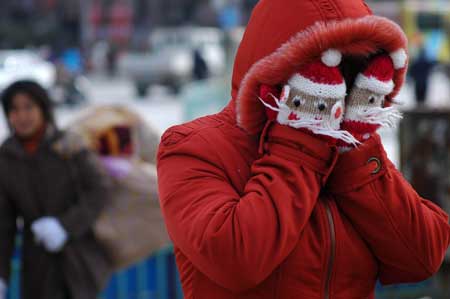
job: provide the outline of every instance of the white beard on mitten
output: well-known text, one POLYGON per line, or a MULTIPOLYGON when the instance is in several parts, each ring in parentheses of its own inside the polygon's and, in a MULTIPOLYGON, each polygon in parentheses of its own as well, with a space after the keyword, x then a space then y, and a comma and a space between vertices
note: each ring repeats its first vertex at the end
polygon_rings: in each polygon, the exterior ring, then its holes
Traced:
POLYGON ((266 115, 272 115, 279 124, 290 126, 334 143, 338 140, 355 145, 359 142, 348 132, 340 130, 340 125, 343 118, 344 110, 344 101, 346 94, 346 85, 341 73, 337 67, 340 63, 342 58, 341 53, 336 50, 328 50, 322 54, 321 61, 314 62, 301 66, 297 73, 293 74, 284 86, 279 97, 270 93, 268 94, 273 89, 263 85, 260 91, 260 99, 266 108, 266 115))
POLYGON ((61 251, 69 238, 67 233, 59 221, 54 217, 43 217, 33 222, 31 229, 35 237, 35 241, 39 244, 41 244, 45 247, 48 252, 56 253, 61 251))
MULTIPOLYGON (((402 117, 401 113, 394 107, 386 107, 386 96, 390 94, 394 88, 394 84, 393 79, 396 67, 401 68, 405 66, 406 60, 406 54, 399 56, 404 57, 403 63, 399 63, 393 57, 386 54, 382 54, 376 56, 371 59, 366 69, 356 77, 355 83, 346 100, 346 108, 341 128, 351 133, 361 144, 367 140, 381 127, 386 127, 393 128, 402 117)), ((354 144, 338 141, 339 152, 347 152, 354 148, 354 144)))

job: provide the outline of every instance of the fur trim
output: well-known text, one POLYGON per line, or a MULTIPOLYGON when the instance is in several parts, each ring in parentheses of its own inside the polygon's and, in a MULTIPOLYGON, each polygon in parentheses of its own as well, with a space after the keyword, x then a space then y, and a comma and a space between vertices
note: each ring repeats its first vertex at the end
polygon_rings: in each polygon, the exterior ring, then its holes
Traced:
POLYGON ((314 82, 307 78, 299 74, 296 74, 289 79, 288 84, 297 89, 302 91, 309 95, 324 98, 344 98, 346 95, 346 86, 345 82, 338 84, 323 84, 314 82))
MULTIPOLYGON (((320 58, 323 52, 329 49, 336 49, 344 55, 350 54, 355 55, 366 55, 374 53, 382 49, 390 53, 407 48, 407 40, 401 28, 395 23, 383 17, 373 16, 367 16, 360 18, 326 22, 318 22, 307 29, 295 35, 273 53, 255 63, 250 69, 242 81, 236 99, 237 124, 251 134, 259 134, 266 122, 265 107, 258 100, 259 85, 264 84, 274 86, 285 83, 302 65, 312 62, 320 58)), ((395 86, 393 91, 388 95, 388 99, 392 99, 399 91, 403 84, 406 72, 406 67, 396 70, 393 79, 395 86)))
POLYGON ((366 89, 376 93, 376 94, 383 95, 387 95, 391 93, 394 88, 394 82, 391 80, 387 82, 385 82, 378 80, 374 77, 368 77, 361 73, 359 73, 355 81, 355 85, 360 88, 366 89))

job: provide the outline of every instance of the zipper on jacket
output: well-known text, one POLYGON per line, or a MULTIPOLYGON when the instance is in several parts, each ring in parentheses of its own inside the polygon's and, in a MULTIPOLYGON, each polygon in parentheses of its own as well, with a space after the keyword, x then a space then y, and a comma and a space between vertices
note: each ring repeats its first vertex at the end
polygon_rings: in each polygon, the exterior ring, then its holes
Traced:
POLYGON ((327 202, 323 202, 326 210, 327 218, 329 226, 330 240, 330 256, 328 264, 326 280, 325 289, 324 295, 325 299, 329 299, 330 297, 330 289, 332 274, 333 267, 335 256, 336 239, 335 234, 335 229, 334 222, 330 206, 327 202))

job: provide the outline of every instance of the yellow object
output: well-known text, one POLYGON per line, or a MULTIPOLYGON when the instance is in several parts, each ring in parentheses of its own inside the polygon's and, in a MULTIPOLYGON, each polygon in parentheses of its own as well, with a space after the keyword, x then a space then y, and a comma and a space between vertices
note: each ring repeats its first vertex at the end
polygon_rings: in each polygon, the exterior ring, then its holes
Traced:
POLYGON ((401 16, 402 26, 410 42, 410 53, 413 58, 420 48, 427 42, 427 35, 433 30, 429 29, 419 29, 417 20, 420 13, 423 17, 428 15, 431 19, 438 17, 443 19, 443 27, 439 29, 444 33, 444 39, 437 50, 436 55, 437 60, 442 63, 450 63, 450 0, 429 0, 425 1, 413 0, 407 0, 402 2, 401 16))

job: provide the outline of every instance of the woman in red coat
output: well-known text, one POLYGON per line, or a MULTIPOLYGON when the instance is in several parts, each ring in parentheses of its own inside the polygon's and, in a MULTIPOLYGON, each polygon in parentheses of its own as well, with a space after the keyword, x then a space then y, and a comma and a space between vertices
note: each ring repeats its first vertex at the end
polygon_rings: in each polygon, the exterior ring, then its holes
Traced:
POLYGON ((384 18, 373 16, 363 1, 328 0, 322 1, 262 0, 256 5, 236 58, 232 86, 232 101, 222 112, 170 128, 162 138, 158 156, 158 169, 161 204, 170 236, 174 243, 177 262, 186 299, 332 298, 347 299, 373 298, 376 280, 386 284, 421 281, 433 275, 439 268, 450 240, 450 231, 447 215, 431 202, 420 197, 390 162, 375 131, 381 125, 391 126, 399 115, 389 104, 402 86, 406 70, 406 39, 399 26, 384 18))

